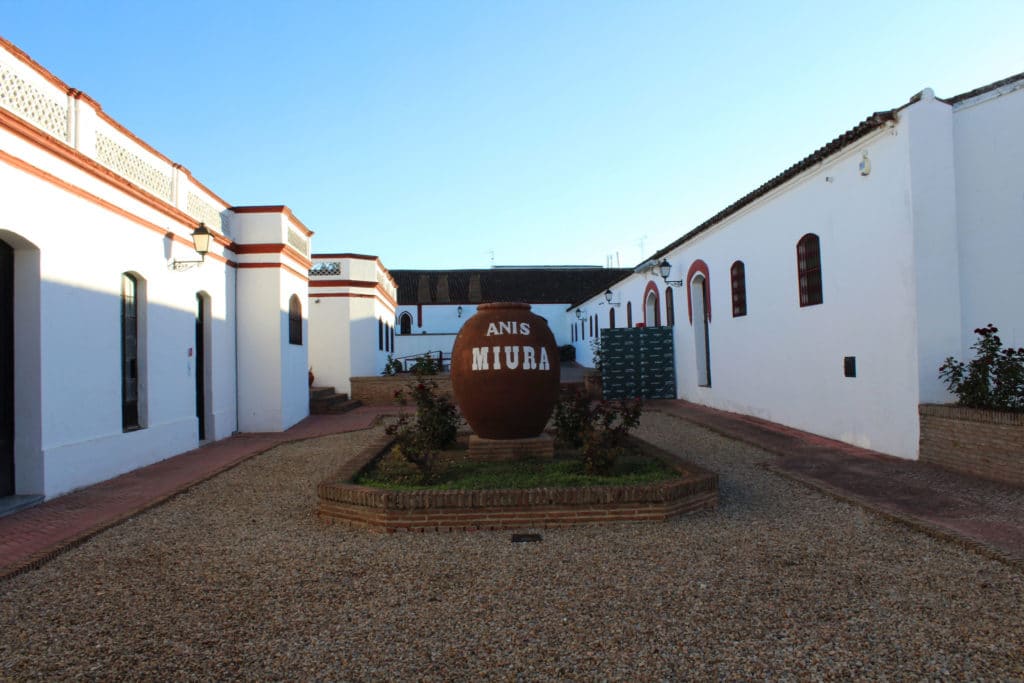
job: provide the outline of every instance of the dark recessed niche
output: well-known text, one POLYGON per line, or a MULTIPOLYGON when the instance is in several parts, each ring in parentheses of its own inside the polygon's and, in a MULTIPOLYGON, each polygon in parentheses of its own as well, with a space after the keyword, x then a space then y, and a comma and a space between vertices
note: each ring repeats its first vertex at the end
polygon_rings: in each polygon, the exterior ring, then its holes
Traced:
POLYGON ((536 542, 540 542, 542 538, 541 534, 525 533, 515 533, 517 534, 512 534, 511 539, 513 543, 536 542))
POLYGON ((856 357, 852 356, 845 356, 844 359, 844 375, 849 378, 856 377, 856 357))

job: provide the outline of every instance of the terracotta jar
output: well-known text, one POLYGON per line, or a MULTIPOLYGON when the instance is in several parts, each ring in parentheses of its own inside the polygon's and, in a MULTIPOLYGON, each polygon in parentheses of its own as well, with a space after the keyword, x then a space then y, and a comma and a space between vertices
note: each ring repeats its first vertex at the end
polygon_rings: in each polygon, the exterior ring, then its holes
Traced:
POLYGON ((451 378, 454 397, 464 417, 477 436, 492 439, 511 439, 535 437, 542 433, 558 398, 560 371, 558 351, 553 335, 544 319, 530 311, 530 305, 523 303, 490 303, 478 305, 476 314, 466 321, 454 342, 451 365, 451 378))

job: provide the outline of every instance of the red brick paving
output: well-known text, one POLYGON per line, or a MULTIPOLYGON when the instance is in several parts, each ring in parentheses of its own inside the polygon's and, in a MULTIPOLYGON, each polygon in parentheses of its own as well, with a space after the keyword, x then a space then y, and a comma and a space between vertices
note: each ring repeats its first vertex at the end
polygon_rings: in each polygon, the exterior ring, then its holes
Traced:
POLYGON ((243 434, 208 444, 196 449, 51 500, 34 507, 0 518, 0 579, 34 568, 61 552, 144 510, 157 505, 201 482, 281 443, 370 428, 381 415, 398 413, 398 407, 362 407, 341 415, 313 415, 283 433, 243 434))
POLYGON ((706 427, 725 436, 756 446, 781 456, 767 465, 770 470, 936 536, 955 541, 1019 567, 1024 567, 1024 489, 952 472, 929 464, 893 457, 749 416, 727 412, 679 400, 647 402, 647 407, 706 427))

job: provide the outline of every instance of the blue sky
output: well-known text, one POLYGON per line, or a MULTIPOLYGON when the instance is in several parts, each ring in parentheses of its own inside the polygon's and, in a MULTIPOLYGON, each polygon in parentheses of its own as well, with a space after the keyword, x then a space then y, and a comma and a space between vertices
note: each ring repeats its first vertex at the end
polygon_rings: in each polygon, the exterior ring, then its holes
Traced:
POLYGON ((945 98, 1024 70, 1024 2, 652 2, 550 1, 162 2, 0 0, 0 32, 61 79, 98 100, 105 111, 235 205, 285 203, 315 232, 314 251, 376 253, 388 268, 474 268, 496 265, 605 264, 608 257, 630 267, 875 111, 901 105, 925 86, 945 98))

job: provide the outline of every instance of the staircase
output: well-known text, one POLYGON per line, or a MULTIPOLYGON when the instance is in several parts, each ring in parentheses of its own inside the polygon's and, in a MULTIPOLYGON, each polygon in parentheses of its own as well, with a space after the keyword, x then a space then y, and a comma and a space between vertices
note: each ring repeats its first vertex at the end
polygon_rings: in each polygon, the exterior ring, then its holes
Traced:
POLYGON ((336 393, 334 387, 310 387, 310 414, 341 414, 360 406, 361 402, 357 400, 350 400, 348 394, 342 394, 336 393))

